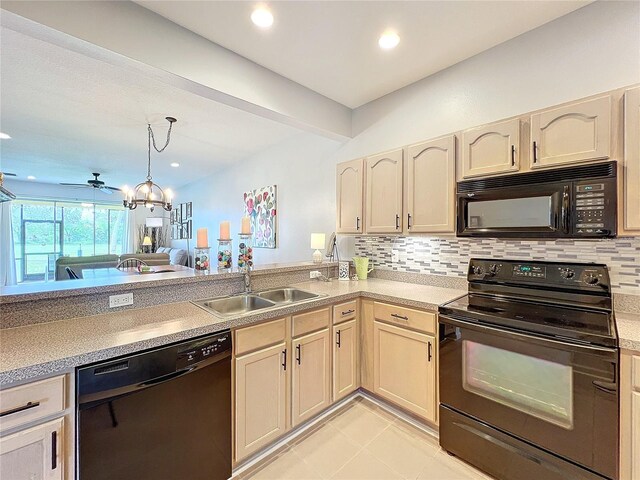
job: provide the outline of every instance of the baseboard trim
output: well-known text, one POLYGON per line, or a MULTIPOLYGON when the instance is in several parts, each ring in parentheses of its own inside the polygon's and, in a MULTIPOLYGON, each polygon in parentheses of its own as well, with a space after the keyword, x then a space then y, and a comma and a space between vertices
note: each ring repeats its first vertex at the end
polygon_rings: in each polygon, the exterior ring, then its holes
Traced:
POLYGON ((275 443, 246 460, 233 470, 233 478, 242 475, 255 467, 283 448, 290 442, 296 439, 322 421, 333 414, 347 404, 358 398, 363 398, 375 404, 386 411, 425 433, 431 436, 435 439, 439 439, 438 431, 430 426, 421 422, 402 410, 384 401, 364 389, 359 389, 337 402, 317 416, 305 423, 295 428, 275 443))

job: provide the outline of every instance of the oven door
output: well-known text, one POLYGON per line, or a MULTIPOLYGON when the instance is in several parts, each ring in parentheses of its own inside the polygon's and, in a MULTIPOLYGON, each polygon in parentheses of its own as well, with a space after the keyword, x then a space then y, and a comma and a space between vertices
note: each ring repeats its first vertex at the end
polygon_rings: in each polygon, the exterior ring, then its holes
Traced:
POLYGON ((467 193, 458 193, 458 207, 457 236, 486 237, 566 237, 570 235, 570 206, 571 184, 560 184, 554 183, 501 188, 467 193))
POLYGON ((441 404, 522 440, 551 452, 610 478, 617 478, 618 440, 618 353, 616 349, 570 343, 558 340, 537 337, 513 331, 507 331, 448 316, 440 316, 440 341, 439 358, 440 398, 441 404))

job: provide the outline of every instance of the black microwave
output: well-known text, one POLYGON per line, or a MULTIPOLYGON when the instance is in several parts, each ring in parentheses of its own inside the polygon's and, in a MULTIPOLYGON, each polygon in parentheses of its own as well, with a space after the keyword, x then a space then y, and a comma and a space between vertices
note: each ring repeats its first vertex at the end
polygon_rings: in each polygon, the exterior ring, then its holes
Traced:
POLYGON ((457 223, 456 232, 459 237, 530 238, 608 238, 616 236, 617 200, 616 161, 488 178, 458 182, 456 190, 457 200, 457 223))

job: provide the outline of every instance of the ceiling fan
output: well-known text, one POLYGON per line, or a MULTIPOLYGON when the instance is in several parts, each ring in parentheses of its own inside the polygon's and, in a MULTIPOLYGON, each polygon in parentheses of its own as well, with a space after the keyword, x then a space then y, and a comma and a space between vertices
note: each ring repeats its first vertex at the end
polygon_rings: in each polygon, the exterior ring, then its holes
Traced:
POLYGON ((111 194, 115 191, 120 192, 120 188, 113 187, 105 185, 105 182, 99 180, 100 173, 91 173, 94 177, 93 179, 89 179, 86 183, 82 184, 70 183, 60 183, 60 185, 67 186, 85 187, 89 187, 97 189, 107 194, 111 194))

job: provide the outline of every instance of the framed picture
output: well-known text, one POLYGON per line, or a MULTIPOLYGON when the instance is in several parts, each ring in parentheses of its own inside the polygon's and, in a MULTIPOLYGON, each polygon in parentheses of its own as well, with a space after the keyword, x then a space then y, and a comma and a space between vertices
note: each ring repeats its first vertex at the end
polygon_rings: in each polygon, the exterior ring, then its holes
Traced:
POLYGON ((189 219, 192 217, 192 202, 188 202, 187 204, 186 202, 186 218, 189 219))
POLYGON ((277 230, 277 188, 275 184, 250 191, 244 193, 244 215, 251 219, 251 228, 253 240, 253 246, 259 248, 276 248, 277 230))

